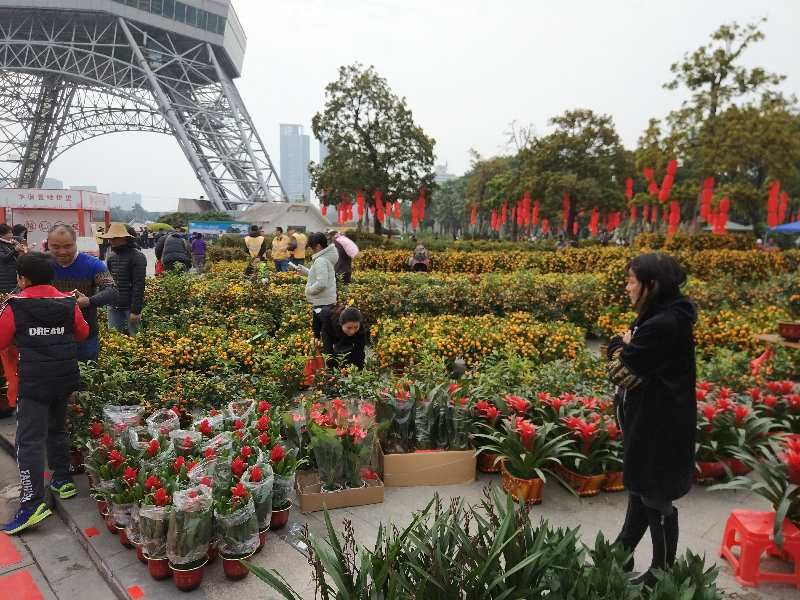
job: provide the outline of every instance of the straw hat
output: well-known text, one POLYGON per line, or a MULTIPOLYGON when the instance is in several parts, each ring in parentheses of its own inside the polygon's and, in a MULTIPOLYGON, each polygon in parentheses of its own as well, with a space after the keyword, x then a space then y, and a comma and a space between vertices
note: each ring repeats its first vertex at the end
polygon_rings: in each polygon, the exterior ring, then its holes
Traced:
POLYGON ((118 223, 112 223, 109 228, 108 232, 100 236, 103 239, 126 238, 132 237, 127 230, 124 224, 118 223))

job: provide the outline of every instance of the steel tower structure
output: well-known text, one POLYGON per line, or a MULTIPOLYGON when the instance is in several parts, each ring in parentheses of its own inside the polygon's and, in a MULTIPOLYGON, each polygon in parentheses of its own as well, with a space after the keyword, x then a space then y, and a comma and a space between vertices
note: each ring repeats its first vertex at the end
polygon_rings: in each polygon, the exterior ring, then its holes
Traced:
POLYGON ((0 0, 0 187, 40 187, 52 162, 71 148, 94 137, 122 131, 144 131, 174 135, 213 205, 220 210, 240 208, 256 202, 287 200, 276 171, 233 80, 240 75, 247 39, 229 0, 0 0))

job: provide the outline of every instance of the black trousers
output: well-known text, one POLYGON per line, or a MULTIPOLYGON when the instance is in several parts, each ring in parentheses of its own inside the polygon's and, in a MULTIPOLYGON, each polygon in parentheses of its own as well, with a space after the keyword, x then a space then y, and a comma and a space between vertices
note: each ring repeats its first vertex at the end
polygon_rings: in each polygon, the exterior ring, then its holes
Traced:
POLYGON ((320 339, 323 319, 328 317, 331 309, 336 305, 326 305, 322 306, 314 306, 312 310, 312 330, 315 339, 320 339))
POLYGON ((52 479, 59 482, 72 481, 69 468, 69 441, 66 426, 66 414, 69 396, 61 396, 47 401, 35 400, 19 397, 17 407, 16 457, 20 475, 21 484, 20 503, 22 508, 34 508, 45 500, 44 472, 47 460, 52 471, 52 479))

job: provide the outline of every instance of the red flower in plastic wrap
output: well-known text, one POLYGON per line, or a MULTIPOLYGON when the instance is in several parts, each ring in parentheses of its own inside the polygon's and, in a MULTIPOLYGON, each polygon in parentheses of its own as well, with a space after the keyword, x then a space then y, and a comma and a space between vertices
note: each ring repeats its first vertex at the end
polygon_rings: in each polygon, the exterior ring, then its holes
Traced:
POLYGON ((114 443, 113 438, 107 433, 102 436, 100 443, 101 445, 108 449, 112 448, 114 443))
POLYGON ((90 434, 93 439, 98 439, 102 435, 104 431, 104 427, 102 423, 96 421, 91 424, 89 430, 90 434))
POLYGON ((185 449, 192 449, 193 445, 194 444, 191 436, 185 436, 182 442, 182 448, 185 449))
POLYGON ((237 503, 242 500, 246 498, 248 493, 247 489, 242 482, 238 482, 235 486, 231 488, 231 499, 233 503, 237 503))
POLYGON ((238 478, 242 476, 247 467, 247 465, 239 455, 231 463, 231 470, 232 474, 238 478))
POLYGON ((286 453, 283 447, 279 445, 277 445, 272 448, 270 457, 273 464, 279 463, 286 457, 286 453))
POLYGON ((169 503, 170 499, 169 495, 164 488, 159 488, 153 495, 153 500, 155 505, 160 507, 164 507, 169 503))
POLYGON ((154 475, 147 476, 144 486, 144 490, 147 492, 163 487, 162 483, 158 477, 154 475))
POLYGON ((156 439, 152 439, 148 444, 146 452, 151 458, 156 456, 160 450, 160 442, 156 439))
POLYGON ((182 456, 178 456, 173 463, 173 470, 175 473, 179 473, 181 469, 185 464, 185 458, 182 456))
POLYGON ((234 429, 238 431, 243 429, 244 428, 244 424, 243 420, 237 418, 234 422, 234 429))
POLYGON ((250 458, 252 456, 253 452, 252 448, 249 446, 243 446, 240 453, 241 457, 246 460, 250 458))
POLYGON ((213 433, 213 429, 208 419, 204 419, 199 425, 198 429, 204 436, 208 436, 210 437, 213 433))
POLYGON ((112 467, 115 470, 119 469, 125 461, 125 457, 118 450, 114 449, 108 454, 108 459, 109 463, 112 467))
POLYGON ((256 424, 256 428, 259 432, 263 432, 268 430, 270 425, 270 418, 266 415, 262 415, 258 420, 256 424))
POLYGON ((269 402, 263 400, 261 401, 260 401, 257 408, 259 413, 264 413, 268 412, 271 408, 271 406, 269 402))
POLYGON ((213 481, 211 477, 209 476, 204 476, 200 479, 199 483, 205 486, 210 488, 213 487, 213 481))
POLYGON ((264 447, 270 446, 269 445, 271 440, 269 435, 267 433, 263 433, 258 436, 259 443, 264 447))
POLYGON ((203 454, 205 459, 210 460, 216 458, 216 451, 213 447, 210 447, 206 448, 203 454))
POLYGON ((254 466, 250 471, 250 482, 260 482, 262 479, 262 471, 258 466, 254 466))
POLYGON ((138 477, 138 470, 131 467, 126 467, 123 473, 122 477, 126 484, 130 487, 135 484, 138 477))
POLYGON ((457 383, 451 383, 448 387, 448 394, 452 396, 454 394, 460 389, 460 385, 457 383))
POLYGON ((364 416, 369 417, 375 417, 375 408, 373 404, 369 403, 366 403, 361 406, 361 412, 364 416))

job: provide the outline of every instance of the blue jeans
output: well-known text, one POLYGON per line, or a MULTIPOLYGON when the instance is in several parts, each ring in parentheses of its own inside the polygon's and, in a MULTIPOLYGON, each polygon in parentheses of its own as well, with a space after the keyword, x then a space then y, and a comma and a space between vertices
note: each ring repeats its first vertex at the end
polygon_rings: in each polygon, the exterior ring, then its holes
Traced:
POLYGON ((82 362, 97 361, 99 357, 99 343, 98 334, 96 333, 84 341, 77 344, 77 359, 82 362))
POLYGON ((131 324, 129 318, 131 313, 130 309, 126 309, 110 307, 108 309, 108 327, 123 333, 125 333, 131 336, 137 335, 140 329, 141 323, 131 324))
POLYGON ((289 259, 284 259, 286 260, 276 260, 274 261, 276 270, 276 272, 288 272, 289 259))

